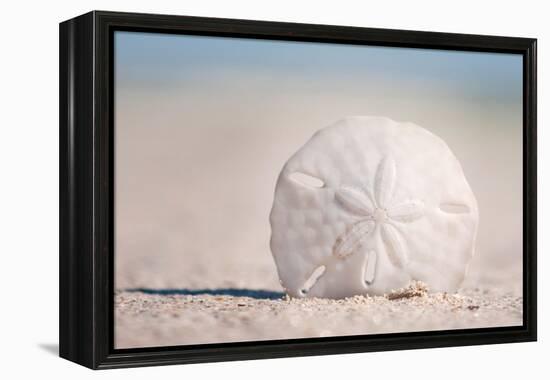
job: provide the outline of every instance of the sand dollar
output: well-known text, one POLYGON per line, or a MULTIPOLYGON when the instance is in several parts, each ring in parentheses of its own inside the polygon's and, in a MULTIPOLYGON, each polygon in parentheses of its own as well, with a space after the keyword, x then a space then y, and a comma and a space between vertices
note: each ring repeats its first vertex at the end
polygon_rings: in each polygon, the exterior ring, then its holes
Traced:
POLYGON ((413 280, 425 282, 432 291, 454 292, 462 282, 469 262, 473 256, 478 222, 477 202, 457 159, 443 140, 413 123, 400 123, 382 117, 349 117, 318 131, 288 160, 278 178, 270 220, 272 232, 271 247, 281 283, 289 295, 297 297, 320 297, 339 298, 361 294, 379 295, 407 285, 413 280))

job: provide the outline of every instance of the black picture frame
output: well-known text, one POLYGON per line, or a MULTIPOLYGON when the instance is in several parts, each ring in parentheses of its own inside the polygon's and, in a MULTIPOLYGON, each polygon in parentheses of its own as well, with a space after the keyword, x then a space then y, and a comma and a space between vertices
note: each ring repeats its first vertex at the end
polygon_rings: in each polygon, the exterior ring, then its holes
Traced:
POLYGON ((93 369, 314 355, 453 346, 535 341, 537 336, 537 252, 536 111, 536 39, 394 30, 196 17, 93 11, 60 24, 60 251, 60 356, 93 369), (114 349, 113 222, 114 197, 113 134, 113 33, 118 30, 282 40, 470 51, 519 53, 523 58, 523 326, 510 327, 302 339, 129 349, 114 349))

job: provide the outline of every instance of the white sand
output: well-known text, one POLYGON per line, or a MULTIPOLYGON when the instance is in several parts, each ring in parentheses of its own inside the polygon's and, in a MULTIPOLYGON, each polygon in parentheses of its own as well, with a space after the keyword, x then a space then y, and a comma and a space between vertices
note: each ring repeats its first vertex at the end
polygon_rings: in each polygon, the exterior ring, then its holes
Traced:
MULTIPOLYGON (((433 296, 393 301, 382 298, 357 298, 346 300, 284 300, 275 265, 269 247, 270 230, 268 220, 276 177, 284 161, 312 132, 292 126, 285 128, 255 129, 227 129, 206 154, 200 140, 210 135, 194 129, 172 143, 156 135, 154 143, 166 150, 166 157, 158 158, 165 150, 149 150, 150 134, 145 134, 136 155, 128 153, 127 160, 140 165, 121 167, 118 172, 128 176, 119 188, 117 215, 117 241, 115 257, 116 305, 115 344, 117 348, 325 336, 338 335, 516 325, 522 324, 521 279, 521 257, 514 242, 520 238, 511 225, 499 230, 499 237, 480 234, 480 247, 473 260, 461 293, 465 298, 458 306, 454 297, 433 296), (256 288, 274 292, 277 299, 268 298, 274 294, 251 293, 254 297, 239 296, 256 288), (174 159, 174 152, 180 150, 198 159, 194 160, 174 159), (209 294, 198 294, 200 289, 210 289, 209 294), (214 151, 220 151, 219 157, 210 156, 214 151), (136 292, 131 289, 143 289, 147 292, 136 292), (268 140, 271 148, 261 144, 268 140), (155 151, 149 157, 142 154, 155 151)), ((488 227, 483 208, 482 213, 482 229, 488 227)), ((136 136, 132 135, 120 141, 135 142, 136 136)), ((499 214, 502 220, 511 220, 508 214, 499 214)), ((137 118, 137 125, 149 125, 137 118)))
POLYGON ((414 290, 392 294, 385 297, 368 297, 358 296, 341 300, 317 299, 291 299, 279 293, 229 290, 213 290, 206 294, 184 294, 191 292, 181 290, 145 291, 119 291, 116 295, 116 346, 121 348, 280 339, 418 331, 509 326, 522 325, 522 298, 515 295, 476 290, 462 290, 460 294, 430 294, 417 286, 414 290))
POLYGON ((227 82, 200 83, 200 88, 178 87, 170 91, 155 91, 152 97, 150 89, 117 91, 116 130, 116 234, 115 239, 116 347, 149 346, 332 335, 511 325, 521 323, 522 246, 521 145, 521 102, 516 106, 484 105, 451 88, 449 93, 419 94, 415 84, 406 89, 400 80, 389 86, 360 85, 355 93, 338 84, 344 91, 314 91, 307 86, 298 88, 289 80, 271 80, 261 89, 232 82, 233 72, 227 82), (399 121, 414 121, 443 138, 460 160, 480 205, 480 226, 475 256, 461 294, 471 300, 472 311, 436 296, 390 302, 379 298, 373 299, 288 301, 266 298, 264 294, 251 294, 257 298, 235 297, 245 290, 261 289, 282 293, 269 245, 270 234, 269 217, 276 179, 285 161, 318 129, 346 115, 385 115, 399 121), (210 294, 200 295, 195 291, 210 288, 210 294), (148 293, 127 291, 144 288, 148 293), (380 96, 379 88, 389 91, 380 96))

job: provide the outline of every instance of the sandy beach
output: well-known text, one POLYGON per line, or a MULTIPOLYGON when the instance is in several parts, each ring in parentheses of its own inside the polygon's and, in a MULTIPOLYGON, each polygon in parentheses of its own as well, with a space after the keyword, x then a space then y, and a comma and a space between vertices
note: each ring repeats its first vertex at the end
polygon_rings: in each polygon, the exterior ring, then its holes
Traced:
POLYGON ((340 300, 320 299, 292 299, 278 292, 225 289, 185 291, 181 290, 148 290, 118 291, 115 297, 116 307, 116 346, 127 348, 153 346, 264 340, 351 335, 508 326, 520 325, 522 321, 522 301, 520 297, 509 294, 484 291, 478 289, 462 290, 459 294, 429 293, 419 287, 396 292, 383 297, 357 296, 340 300))
POLYGON ((238 146, 241 154, 231 156, 231 170, 220 152, 215 161, 193 146, 193 138, 200 140, 206 132, 188 130, 185 149, 199 155, 200 171, 193 167, 194 160, 170 161, 171 155, 162 160, 163 165, 158 165, 156 156, 150 160, 129 154, 141 163, 139 167, 127 166, 119 169, 128 179, 119 186, 115 280, 115 347, 122 348, 327 336, 520 325, 522 321, 522 293, 521 250, 516 247, 522 235, 514 232, 514 210, 502 209, 500 220, 487 218, 485 213, 495 203, 505 203, 503 194, 496 193, 489 202, 480 201, 481 220, 477 251, 459 295, 432 295, 392 301, 384 298, 355 298, 343 300, 287 300, 279 281, 275 264, 269 248, 270 229, 268 217, 273 199, 274 183, 281 164, 292 152, 284 140, 293 135, 293 147, 306 139, 308 131, 283 129, 258 130, 247 128, 225 133, 210 149, 220 151, 227 146, 238 146), (495 239, 491 231, 497 225, 504 239, 495 239), (136 187, 134 178, 148 178, 136 187), (287 149, 270 148, 271 144, 287 149))
MULTIPOLYGON (((215 133, 211 130, 189 129, 182 138, 172 138, 172 131, 152 142, 157 147, 151 150, 133 148, 120 160, 117 211, 117 233, 115 261, 116 316, 115 325, 115 347, 123 348, 358 334, 520 325, 522 321, 521 229, 516 229, 520 221, 514 208, 497 208, 502 204, 511 205, 506 192, 498 192, 499 181, 487 185, 474 181, 474 189, 486 187, 486 191, 478 192, 481 218, 477 251, 459 295, 427 295, 417 298, 390 301, 384 298, 356 298, 344 300, 286 300, 269 247, 270 231, 268 217, 271 207, 276 177, 283 162, 313 132, 313 126, 323 123, 311 123, 311 130, 290 127, 217 129, 215 133), (181 149, 195 160, 174 159, 175 152, 181 149), (209 140, 209 150, 201 141, 209 138, 211 133, 220 138, 209 140), (501 238, 495 238, 493 229, 498 227, 501 238), (489 211, 499 209, 498 215, 488 215, 489 211), (129 164, 134 158, 140 165, 129 164)), ((124 141, 143 147, 150 143, 144 129, 135 130, 124 141)), ((147 119, 144 114, 133 112, 138 126, 137 116, 147 119)))
MULTIPOLYGON (((236 181, 229 185, 188 187, 185 199, 170 193, 186 186, 179 184, 162 190, 167 196, 160 201, 175 200, 184 204, 165 208, 166 215, 161 215, 148 203, 141 203, 139 207, 128 208, 124 223, 120 223, 116 260, 115 329, 115 347, 127 348, 312 337, 510 326, 522 324, 522 285, 521 262, 513 250, 499 250, 495 240, 494 250, 480 249, 472 261, 465 282, 457 294, 422 294, 416 297, 391 300, 384 297, 357 297, 341 300, 319 299, 287 299, 280 285, 275 264, 268 246, 270 230, 267 221, 271 199, 271 188, 260 193, 267 199, 255 200, 257 207, 244 207, 246 200, 236 196, 247 181, 236 181), (211 195, 209 204, 198 200, 221 189, 240 201, 223 205, 216 200, 224 198, 211 195), (162 225, 156 223, 164 217, 162 225)), ((128 199, 140 193, 129 191, 128 199)), ((482 248, 488 245, 488 240, 483 240, 482 248)))

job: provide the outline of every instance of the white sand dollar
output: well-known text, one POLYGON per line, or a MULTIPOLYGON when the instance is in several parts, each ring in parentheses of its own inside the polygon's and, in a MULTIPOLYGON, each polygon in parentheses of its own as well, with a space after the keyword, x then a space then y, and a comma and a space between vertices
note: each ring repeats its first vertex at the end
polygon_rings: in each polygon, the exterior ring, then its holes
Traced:
POLYGON ((271 246, 281 283, 290 296, 339 298, 361 294, 384 294, 407 285, 412 279, 424 282, 434 291, 454 292, 462 282, 469 262, 473 256, 478 222, 477 202, 458 161, 444 141, 422 128, 410 123, 398 123, 385 117, 349 117, 319 131, 299 150, 286 163, 278 179, 270 219, 272 231, 271 246))

